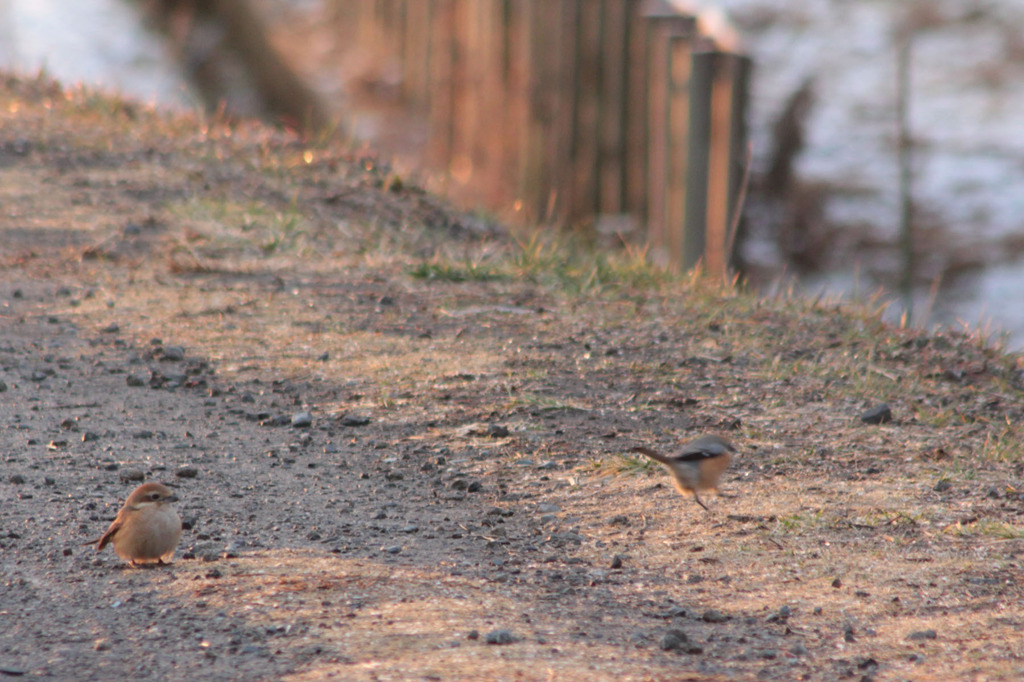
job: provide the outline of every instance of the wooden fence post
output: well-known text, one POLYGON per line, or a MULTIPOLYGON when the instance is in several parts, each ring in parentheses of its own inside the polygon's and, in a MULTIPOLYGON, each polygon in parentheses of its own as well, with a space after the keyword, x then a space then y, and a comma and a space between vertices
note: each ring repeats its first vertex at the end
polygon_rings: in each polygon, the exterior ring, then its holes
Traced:
MULTIPOLYGON (((670 111, 671 71, 672 55, 671 47, 673 39, 679 40, 678 45, 686 45, 695 32, 695 19, 681 16, 657 3, 649 8, 646 14, 648 52, 647 57, 647 95, 648 109, 647 132, 647 215, 648 241, 652 248, 652 256, 656 262, 666 266, 673 261, 679 249, 669 242, 676 239, 669 221, 673 217, 668 214, 667 198, 669 189, 670 165, 674 159, 678 164, 678 155, 671 155, 670 111)), ((683 114, 683 104, 676 106, 676 123, 683 114)))
POLYGON ((632 220, 646 224, 652 257, 659 263, 688 269, 703 260, 709 273, 725 272, 728 266, 729 227, 734 220, 746 156, 745 115, 750 59, 720 52, 695 52, 696 20, 665 0, 350 0, 336 0, 356 50, 379 54, 382 65, 396 59, 401 65, 403 93, 410 107, 430 112, 429 158, 462 186, 460 193, 495 209, 514 205, 525 222, 586 221, 598 216, 628 214, 632 220))

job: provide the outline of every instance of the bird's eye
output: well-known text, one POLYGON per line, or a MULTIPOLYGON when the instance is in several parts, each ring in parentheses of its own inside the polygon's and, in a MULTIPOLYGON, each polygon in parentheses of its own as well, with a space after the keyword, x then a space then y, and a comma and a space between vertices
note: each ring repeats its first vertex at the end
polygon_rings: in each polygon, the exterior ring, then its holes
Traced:
POLYGON ((160 494, 155 492, 150 494, 150 498, 155 501, 160 499, 160 494))

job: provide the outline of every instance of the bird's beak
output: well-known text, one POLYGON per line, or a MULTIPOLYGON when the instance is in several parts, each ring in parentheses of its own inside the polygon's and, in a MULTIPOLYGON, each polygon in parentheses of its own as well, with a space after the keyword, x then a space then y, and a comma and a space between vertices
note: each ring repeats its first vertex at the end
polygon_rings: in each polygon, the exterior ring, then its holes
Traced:
POLYGON ((173 494, 163 499, 165 500, 162 501, 167 502, 175 502, 179 501, 179 499, 177 495, 173 494))

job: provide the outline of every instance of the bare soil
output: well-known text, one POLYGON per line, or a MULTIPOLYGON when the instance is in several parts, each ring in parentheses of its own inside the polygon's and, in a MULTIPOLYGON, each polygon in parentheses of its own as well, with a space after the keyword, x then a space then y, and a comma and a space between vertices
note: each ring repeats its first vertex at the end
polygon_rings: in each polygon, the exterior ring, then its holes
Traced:
POLYGON ((30 679, 407 680, 1021 679, 1024 675, 1024 457, 1021 442, 1024 390, 1021 362, 969 334, 930 334, 885 326, 869 311, 790 299, 761 300, 736 288, 651 272, 633 257, 590 254, 582 246, 522 240, 408 185, 378 159, 257 126, 165 116, 130 103, 37 81, 4 78, 0 100, 0 674, 30 679), (140 477, 174 485, 186 527, 177 558, 169 568, 133 569, 82 544, 100 535, 140 477), (740 452, 709 512, 675 493, 662 470, 625 453, 638 442, 665 449, 707 430, 728 435, 740 452), (860 414, 888 402, 894 420, 871 426, 860 414), (291 425, 308 412, 311 426, 291 425))

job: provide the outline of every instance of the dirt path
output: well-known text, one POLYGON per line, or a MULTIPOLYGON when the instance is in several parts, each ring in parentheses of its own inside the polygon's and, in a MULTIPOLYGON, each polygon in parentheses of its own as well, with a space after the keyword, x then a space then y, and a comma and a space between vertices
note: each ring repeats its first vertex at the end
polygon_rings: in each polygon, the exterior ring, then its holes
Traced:
POLYGON ((413 189, 376 162, 257 128, 206 127, 82 93, 68 96, 47 84, 6 81, 0 101, 0 672, 32 679, 666 679, 1018 679, 1022 674, 1022 381, 1020 365, 963 336, 930 337, 883 327, 869 316, 793 301, 759 301, 735 292, 663 280, 632 262, 580 267, 570 252, 515 241, 413 189), (101 534, 139 477, 174 484, 187 527, 173 567, 136 570, 80 544, 101 534), (709 514, 676 494, 658 469, 623 454, 638 441, 665 447, 702 430, 726 433, 741 452, 709 514), (896 419, 879 427, 861 423, 860 413, 885 400, 896 419), (312 425, 293 428, 293 417, 306 412, 312 425))

